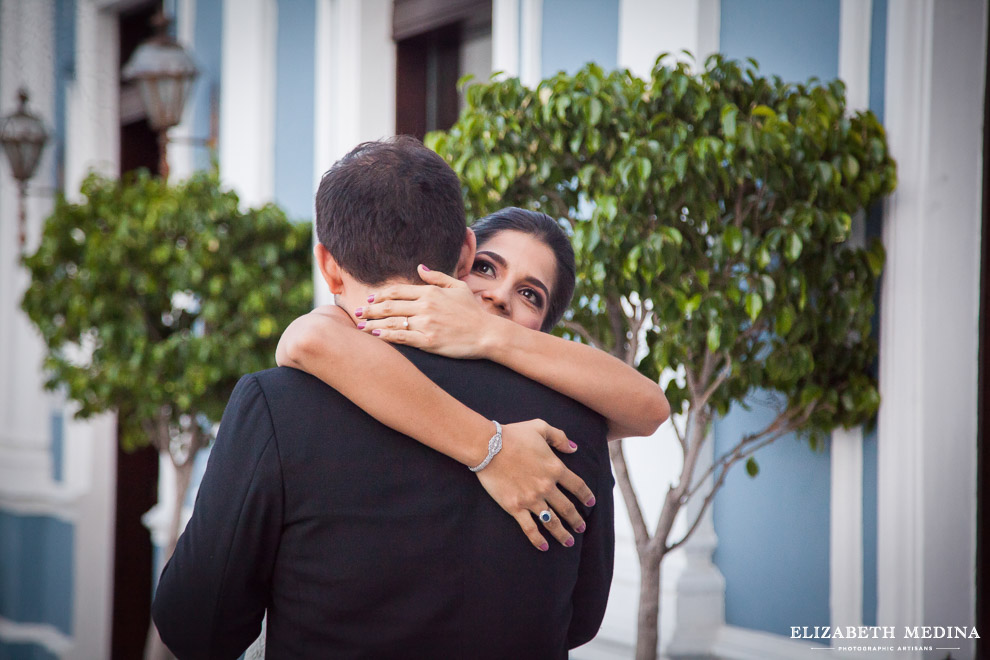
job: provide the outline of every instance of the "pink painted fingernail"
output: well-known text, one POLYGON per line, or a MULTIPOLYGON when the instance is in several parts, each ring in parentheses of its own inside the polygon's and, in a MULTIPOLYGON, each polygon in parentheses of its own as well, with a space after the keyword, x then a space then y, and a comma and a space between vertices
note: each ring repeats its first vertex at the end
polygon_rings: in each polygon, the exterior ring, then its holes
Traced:
POLYGON ((592 506, 594 505, 596 501, 594 496, 593 496, 586 502, 586 506, 592 506))
POLYGON ((380 336, 381 332, 381 330, 377 329, 373 330, 372 330, 371 334, 374 336, 380 336))
POLYGON ((586 529, 586 523, 582 523, 574 529, 578 533, 583 533, 586 529))
POLYGON ((359 317, 362 316, 363 312, 363 307, 360 307, 355 310, 355 316, 359 317))
POLYGON ((573 546, 575 542, 573 538, 571 537, 564 542, 565 547, 571 547, 573 546))
POLYGON ((577 449, 577 445, 572 441, 568 441, 569 446, 573 449, 577 449))
POLYGON ((432 270, 428 267, 422 264, 420 264, 420 266, 423 270, 428 271, 432 270))
POLYGON ((368 296, 367 301, 369 303, 373 303, 375 299, 375 294, 373 294, 368 296))
POLYGON ((364 329, 366 326, 366 322, 362 321, 357 324, 357 328, 360 329, 364 329))
POLYGON ((539 548, 540 550, 545 552, 549 550, 549 546, 548 543, 544 542, 539 548))

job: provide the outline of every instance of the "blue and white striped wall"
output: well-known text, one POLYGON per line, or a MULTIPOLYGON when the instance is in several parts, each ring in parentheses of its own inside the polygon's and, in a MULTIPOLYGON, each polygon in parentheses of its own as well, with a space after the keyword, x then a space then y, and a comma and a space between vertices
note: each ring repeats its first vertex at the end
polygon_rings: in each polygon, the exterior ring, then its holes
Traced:
MULTIPOLYGON (((891 143, 900 166, 901 186, 889 204, 856 221, 859 238, 883 236, 888 244, 888 268, 876 326, 883 326, 879 372, 884 403, 877 428, 837 431, 823 452, 815 453, 794 438, 783 438, 759 456, 762 471, 757 479, 734 473, 717 498, 711 528, 701 527, 690 560, 672 555, 665 570, 662 612, 667 648, 671 653, 716 652, 729 657, 800 657, 810 646, 786 640, 793 625, 967 625, 972 622, 975 518, 975 376, 979 214, 979 135, 986 19, 984 3, 891 2, 884 0, 695 0, 686 2, 495 0, 494 65, 532 84, 560 69, 574 71, 590 59, 607 68, 617 65, 646 76, 657 53, 687 48, 701 58, 716 49, 736 58, 755 57, 763 70, 793 80, 843 78, 851 111, 869 108, 891 127, 891 143), (951 260, 961 292, 945 280, 941 295, 926 279, 944 265, 951 260), (936 386, 922 378, 923 367, 944 375, 935 404, 936 386), (956 210, 920 219, 921 207, 932 213, 935 200, 956 210), (922 313, 922 298, 939 307, 945 322, 922 313), (953 434, 938 433, 934 420, 952 418, 953 434), (952 192, 935 183, 937 175, 955 183, 952 192), (896 224, 914 222, 906 240, 896 224), (680 636, 679 630, 700 625, 702 631, 680 636), (958 382, 947 378, 951 368, 964 376, 958 382), (699 562, 708 553, 718 571, 699 562), (954 120, 936 123, 932 117, 952 114, 954 120), (930 165, 932 149, 944 158, 930 165), (922 297, 909 304, 911 287, 922 297), (700 583, 707 596, 690 592, 700 583)), ((576 657, 621 657, 633 634, 638 572, 629 528, 620 511, 617 522, 618 549, 613 595, 601 635, 576 657)), ((655 520, 665 485, 676 473, 677 452, 665 449, 663 429, 657 439, 627 441, 628 455, 648 519, 655 520)), ((757 403, 750 412, 735 408, 713 426, 716 452, 731 446, 744 430, 765 421, 767 409, 757 403)), ((958 642, 962 658, 973 652, 966 642, 958 642)))
MULTIPOLYGON (((561 69, 573 72, 589 60, 647 75, 658 52, 688 48, 701 59, 718 49, 736 58, 756 57, 763 71, 794 80, 844 78, 851 109, 870 108, 884 120, 899 168, 900 187, 888 203, 856 223, 861 236, 882 236, 889 254, 878 316, 882 405, 876 429, 836 433, 821 454, 788 437, 760 454, 760 477, 731 476, 695 537, 668 559, 664 570, 663 645, 670 654, 710 653, 729 658, 795 658, 813 655, 808 644, 787 639, 791 625, 968 625, 972 623, 975 521, 976 332, 982 96, 986 3, 876 0, 493 0, 491 65, 532 85, 561 69)), ((206 138, 217 119, 221 176, 250 205, 276 201, 294 218, 312 219, 312 198, 322 171, 357 142, 390 135, 394 128, 395 59, 389 0, 166 0, 178 39, 192 50, 201 73, 176 138, 206 138)), ((41 392, 40 347, 17 307, 19 272, 14 261, 16 203, 6 162, 0 164, 0 427, 0 658, 108 657, 115 441, 112 418, 84 424, 69 419, 59 398, 41 392)), ((118 155, 116 14, 126 3, 109 0, 0 0, 0 112, 9 112, 17 85, 30 84, 33 104, 55 134, 36 182, 49 190, 62 181, 70 195, 90 167, 115 172, 118 155)), ((638 570, 629 524, 620 503, 617 513, 617 562, 610 604, 599 639, 575 652, 574 658, 629 658, 635 634, 638 570)), ((627 440, 627 454, 647 519, 656 521, 667 482, 677 477, 679 455, 668 429, 655 438, 627 440)), ((713 455, 769 414, 758 402, 751 411, 734 409, 713 425, 713 455)), ((173 177, 209 166, 210 154, 195 141, 179 140, 170 149, 173 177)), ((29 199, 30 242, 52 202, 41 193, 29 199)), ((973 653, 962 641, 958 657, 973 653)))

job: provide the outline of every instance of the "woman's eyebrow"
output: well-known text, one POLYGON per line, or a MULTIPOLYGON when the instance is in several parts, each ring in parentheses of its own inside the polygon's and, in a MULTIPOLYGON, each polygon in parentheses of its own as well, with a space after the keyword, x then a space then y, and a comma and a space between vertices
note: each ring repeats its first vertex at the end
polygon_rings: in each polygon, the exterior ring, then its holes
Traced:
POLYGON ((497 253, 489 251, 478 251, 476 255, 482 255, 487 257, 494 261, 498 265, 504 268, 508 265, 506 260, 502 256, 497 253))

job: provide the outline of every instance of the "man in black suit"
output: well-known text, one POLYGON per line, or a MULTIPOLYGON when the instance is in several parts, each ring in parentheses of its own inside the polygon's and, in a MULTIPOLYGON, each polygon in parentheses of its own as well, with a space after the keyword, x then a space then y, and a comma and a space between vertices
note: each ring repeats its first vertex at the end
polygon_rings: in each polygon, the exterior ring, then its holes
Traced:
MULTIPOLYGON (((556 545, 540 553, 463 465, 377 422, 333 389, 301 371, 281 367, 243 377, 228 403, 190 521, 162 575, 152 610, 163 641, 180 658, 235 658, 257 637, 266 609, 268 658, 560 658, 598 633, 607 600, 613 561, 612 479, 604 419, 577 403, 491 361, 455 360, 400 346, 400 352, 443 389, 486 417, 506 424, 539 418, 564 431, 581 449, 560 459, 590 487, 598 501, 592 506, 574 502, 588 526, 571 547, 556 545)), ((321 269, 337 279, 336 293, 343 304, 364 299, 373 289, 361 282, 417 282, 416 264, 431 263, 450 273, 473 260, 474 241, 465 232, 459 181, 442 159, 412 139, 362 144, 331 168, 322 181, 317 203, 321 269)))

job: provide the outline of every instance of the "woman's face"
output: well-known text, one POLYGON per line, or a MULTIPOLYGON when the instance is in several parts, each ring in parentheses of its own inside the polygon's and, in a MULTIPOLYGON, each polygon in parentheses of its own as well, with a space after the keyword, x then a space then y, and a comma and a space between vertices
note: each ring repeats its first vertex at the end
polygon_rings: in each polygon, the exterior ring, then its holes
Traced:
POLYGON ((478 246, 476 257, 471 272, 461 279, 467 284, 478 300, 490 313, 500 315, 528 328, 539 330, 545 317, 554 281, 556 266, 555 256, 549 247, 531 234, 513 230, 503 230, 493 235, 483 244, 478 246))

